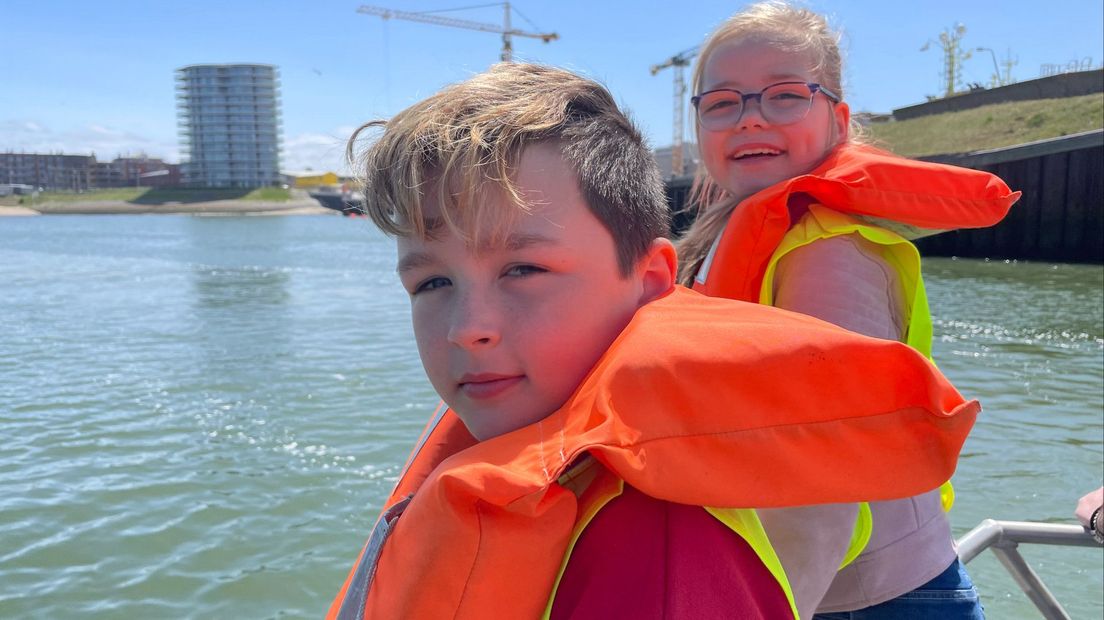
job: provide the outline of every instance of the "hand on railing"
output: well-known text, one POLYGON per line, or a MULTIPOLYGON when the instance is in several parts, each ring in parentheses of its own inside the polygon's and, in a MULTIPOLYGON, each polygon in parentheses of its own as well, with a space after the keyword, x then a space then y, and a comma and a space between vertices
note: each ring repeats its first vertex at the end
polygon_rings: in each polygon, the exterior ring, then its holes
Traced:
POLYGON ((1101 515, 1104 508, 1104 486, 1095 491, 1088 493, 1079 500, 1075 513, 1078 519, 1085 528, 1089 529, 1095 539, 1099 542, 1104 542, 1104 516, 1101 515))

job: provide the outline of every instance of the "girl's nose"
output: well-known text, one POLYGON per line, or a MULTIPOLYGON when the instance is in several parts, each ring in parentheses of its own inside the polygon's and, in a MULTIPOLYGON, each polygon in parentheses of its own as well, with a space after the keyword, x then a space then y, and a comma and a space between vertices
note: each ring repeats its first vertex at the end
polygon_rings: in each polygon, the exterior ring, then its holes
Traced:
POLYGON ((737 122, 737 128, 744 129, 754 127, 762 127, 768 125, 762 114, 761 101, 759 98, 752 99, 750 98, 745 101, 741 116, 737 122))
POLYGON ((476 348, 496 345, 501 340, 500 313, 495 309, 493 301, 482 295, 469 293, 459 296, 453 309, 448 334, 448 342, 463 348, 476 348))

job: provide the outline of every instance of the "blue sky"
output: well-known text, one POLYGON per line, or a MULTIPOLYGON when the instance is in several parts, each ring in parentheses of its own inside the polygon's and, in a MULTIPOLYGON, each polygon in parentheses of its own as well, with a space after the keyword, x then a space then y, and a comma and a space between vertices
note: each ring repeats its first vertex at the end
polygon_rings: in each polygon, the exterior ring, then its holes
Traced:
MULTIPOLYGON (((0 151, 94 153, 101 159, 142 152, 172 161, 179 161, 173 71, 186 64, 248 62, 275 64, 280 67, 285 169, 340 169, 344 139, 362 122, 387 117, 443 86, 483 69, 499 59, 499 35, 357 14, 358 0, 276 0, 261 3, 235 0, 117 1, 3 0, 0 4, 0 151)), ((1018 82, 1038 77, 1043 64, 1064 64, 1089 58, 1095 68, 1104 60, 1104 4, 1099 0, 973 2, 934 0, 923 2, 808 0, 804 5, 826 14, 843 33, 845 92, 853 110, 887 112, 940 92, 942 60, 938 50, 919 51, 925 42, 958 23, 966 25, 964 47, 989 47, 1018 61, 1011 74, 1018 82)), ((558 32, 560 40, 546 44, 534 39, 515 38, 515 57, 571 68, 604 82, 641 125, 655 146, 670 144, 672 128, 672 73, 651 76, 648 67, 700 42, 714 26, 745 3, 728 1, 609 2, 515 0, 515 28, 558 32)), ((371 0, 381 6, 409 11, 428 11, 483 4, 469 0, 371 0)), ((994 67, 990 52, 977 52, 964 65, 965 81, 987 83, 994 67)), ((491 6, 442 15, 501 24, 502 8, 491 6)))

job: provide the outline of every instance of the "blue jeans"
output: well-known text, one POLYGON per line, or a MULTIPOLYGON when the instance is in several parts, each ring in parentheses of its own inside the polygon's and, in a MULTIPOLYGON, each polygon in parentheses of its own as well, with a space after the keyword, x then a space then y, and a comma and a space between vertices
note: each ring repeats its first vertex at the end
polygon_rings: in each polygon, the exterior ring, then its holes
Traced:
POLYGON ((814 620, 881 620, 885 619, 906 620, 984 620, 983 610, 975 587, 960 560, 956 560, 942 573, 917 589, 880 604, 853 611, 815 614, 814 620))

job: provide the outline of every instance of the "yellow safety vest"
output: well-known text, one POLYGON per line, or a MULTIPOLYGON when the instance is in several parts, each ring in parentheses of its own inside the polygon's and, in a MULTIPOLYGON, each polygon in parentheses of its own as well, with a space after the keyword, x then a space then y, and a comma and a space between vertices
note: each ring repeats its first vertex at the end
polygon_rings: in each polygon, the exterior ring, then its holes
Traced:
MULTIPOLYGON (((796 249, 822 239, 851 234, 857 234, 876 245, 882 258, 896 273, 903 286, 906 312, 904 342, 931 360, 933 331, 931 316, 921 272, 921 257, 915 246, 908 240, 894 232, 865 223, 855 218, 817 204, 811 204, 808 211, 785 235, 769 261, 760 288, 759 304, 773 305, 773 287, 776 268, 782 257, 796 249)), ((943 510, 949 512, 954 502, 954 489, 948 480, 939 488, 943 510)), ((865 507, 869 516, 869 507, 864 503, 860 508, 865 507)))

